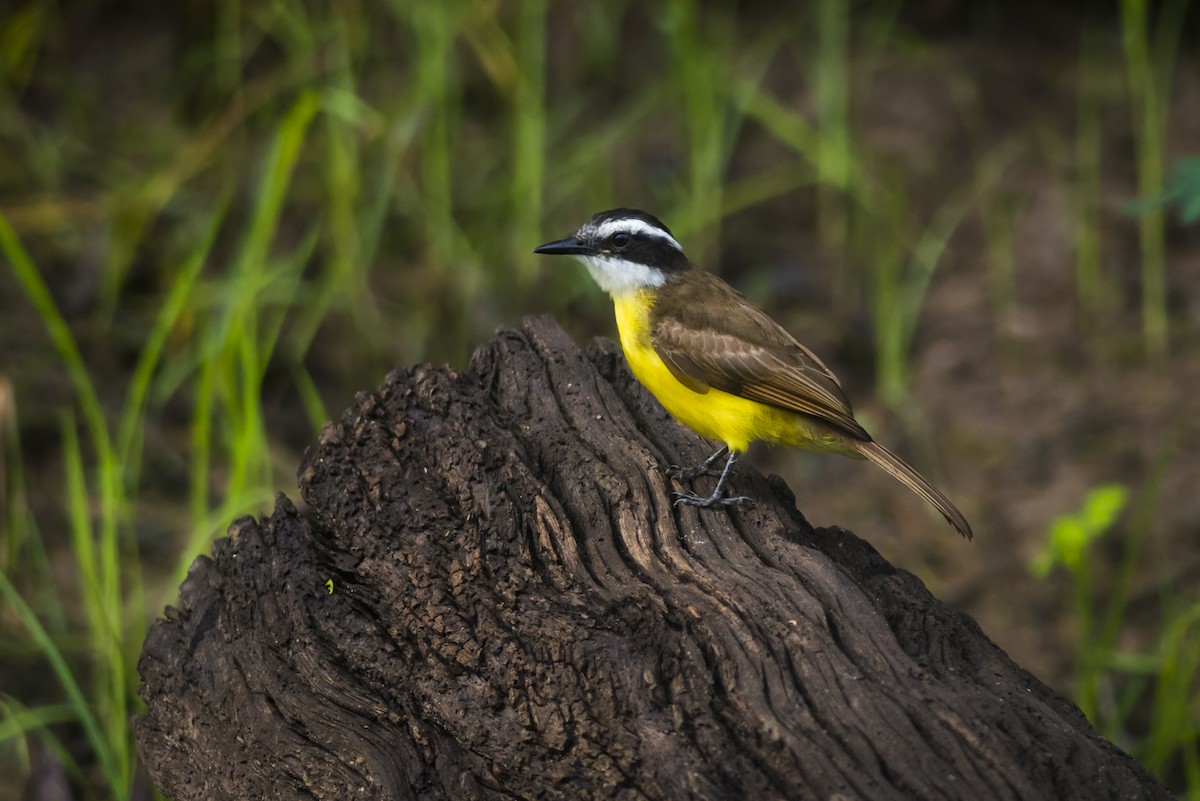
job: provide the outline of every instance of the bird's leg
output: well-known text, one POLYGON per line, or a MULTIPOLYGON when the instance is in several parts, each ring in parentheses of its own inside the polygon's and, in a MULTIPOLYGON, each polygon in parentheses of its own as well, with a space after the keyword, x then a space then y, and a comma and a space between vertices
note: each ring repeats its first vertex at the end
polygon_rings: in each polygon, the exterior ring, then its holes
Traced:
POLYGON ((684 468, 674 465, 670 467, 668 474, 671 478, 680 481, 688 480, 703 475, 721 475, 722 471, 713 467, 714 463, 728 452, 728 446, 724 445, 698 466, 689 468, 684 468))
MULTIPOLYGON (((728 478, 737 459, 737 452, 731 452, 711 496, 704 498, 692 493, 681 493, 675 494, 675 505, 684 504, 704 508, 715 506, 723 506, 736 505, 748 502, 752 503, 753 499, 747 496, 724 497, 724 489, 728 478)), ((717 458, 725 451, 724 447, 708 461, 717 458)))

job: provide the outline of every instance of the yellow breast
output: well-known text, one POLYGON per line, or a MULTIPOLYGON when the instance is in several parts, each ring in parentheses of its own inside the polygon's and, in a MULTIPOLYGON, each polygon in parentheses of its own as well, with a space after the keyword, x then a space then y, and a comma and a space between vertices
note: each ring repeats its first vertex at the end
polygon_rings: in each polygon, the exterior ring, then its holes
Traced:
POLYGON ((734 452, 744 452, 752 441, 761 440, 822 451, 844 452, 845 448, 829 438, 828 432, 815 432, 801 415, 711 388, 703 393, 696 392, 677 380, 653 348, 650 337, 649 321, 653 297, 651 291, 636 291, 614 297, 614 305, 621 344, 633 374, 662 404, 672 415, 702 436, 725 443, 734 452))

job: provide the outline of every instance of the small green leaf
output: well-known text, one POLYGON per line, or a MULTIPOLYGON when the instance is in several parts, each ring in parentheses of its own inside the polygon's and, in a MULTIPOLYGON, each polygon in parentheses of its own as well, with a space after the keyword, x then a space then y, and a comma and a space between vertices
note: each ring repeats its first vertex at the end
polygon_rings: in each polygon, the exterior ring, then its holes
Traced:
POLYGON ((1044 548, 1030 560, 1030 570, 1035 576, 1045 577, 1057 566, 1061 565, 1074 574, 1083 568, 1086 554, 1092 543, 1104 534, 1114 525, 1128 500, 1128 489, 1122 485, 1107 484, 1096 487, 1089 491, 1078 511, 1060 516, 1051 522, 1044 548))
POLYGON ((1132 216, 1141 215, 1153 209, 1165 206, 1176 206, 1181 224, 1190 225, 1200 221, 1200 155, 1178 160, 1174 166, 1168 186, 1161 194, 1134 199, 1122 206, 1122 213, 1132 216))
POLYGON ((1083 515, 1086 527, 1093 532, 1092 537, 1097 536, 1110 528, 1126 505, 1128 490, 1123 485, 1109 484, 1094 488, 1089 494, 1085 500, 1083 515))

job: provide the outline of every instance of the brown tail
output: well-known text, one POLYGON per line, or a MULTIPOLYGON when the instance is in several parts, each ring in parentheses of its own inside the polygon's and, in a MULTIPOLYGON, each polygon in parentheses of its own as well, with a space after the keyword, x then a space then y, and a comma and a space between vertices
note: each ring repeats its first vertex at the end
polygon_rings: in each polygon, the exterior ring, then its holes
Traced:
POLYGON ((906 463, 886 448, 873 441, 853 441, 853 445, 860 453, 900 481, 933 506, 969 541, 973 538, 971 527, 958 509, 938 490, 906 463))

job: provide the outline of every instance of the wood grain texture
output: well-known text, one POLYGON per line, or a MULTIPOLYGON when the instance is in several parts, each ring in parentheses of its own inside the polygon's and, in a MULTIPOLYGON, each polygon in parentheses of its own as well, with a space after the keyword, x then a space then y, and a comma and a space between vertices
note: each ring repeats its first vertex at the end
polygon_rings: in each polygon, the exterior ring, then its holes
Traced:
POLYGON ((238 520, 182 584, 179 606, 151 629, 140 664, 147 711, 136 723, 142 760, 161 791, 176 799, 330 798, 335 799, 1159 799, 1169 794, 1129 757, 1094 733, 1077 709, 1014 664, 966 617, 944 607, 911 575, 888 564, 869 545, 843 529, 811 529, 781 482, 739 467, 732 489, 762 499, 754 508, 715 512, 672 507, 666 465, 698 463, 712 447, 679 426, 633 381, 613 344, 595 340, 584 353, 548 318, 497 334, 463 373, 425 366, 395 373, 324 430, 299 469, 303 510, 281 496, 271 517, 238 520))

